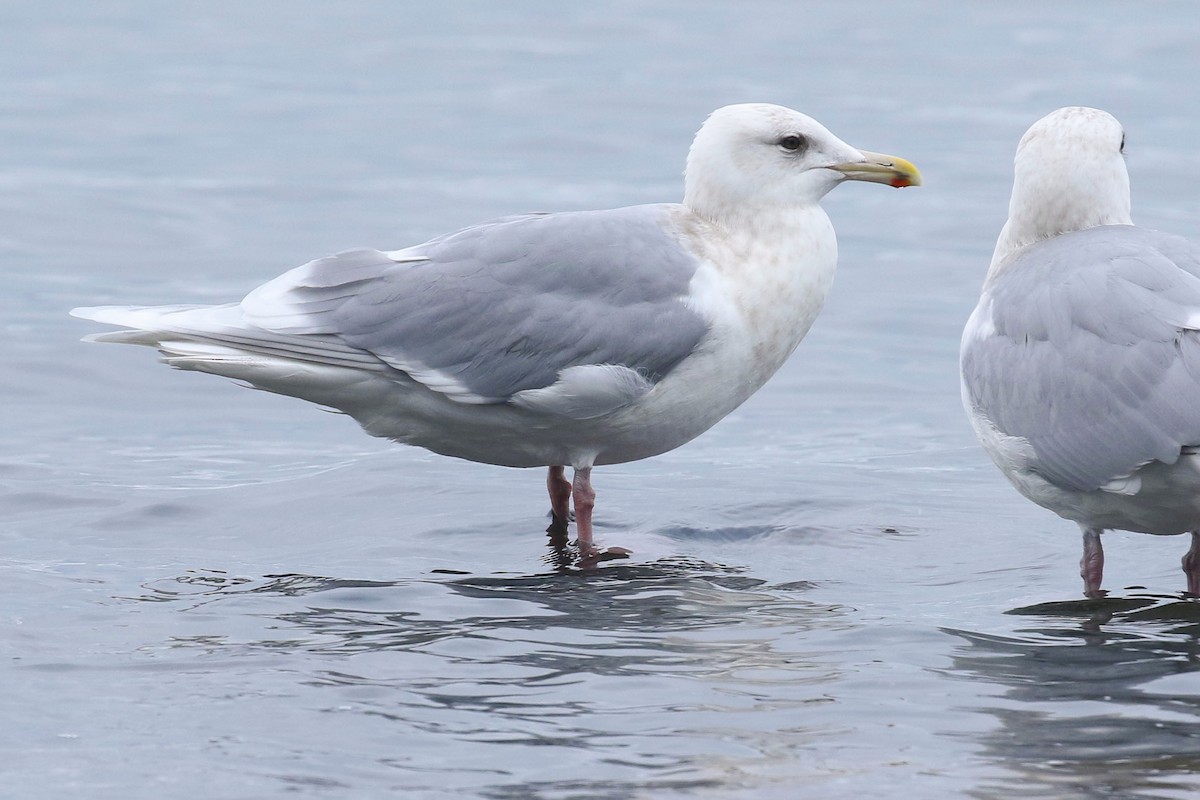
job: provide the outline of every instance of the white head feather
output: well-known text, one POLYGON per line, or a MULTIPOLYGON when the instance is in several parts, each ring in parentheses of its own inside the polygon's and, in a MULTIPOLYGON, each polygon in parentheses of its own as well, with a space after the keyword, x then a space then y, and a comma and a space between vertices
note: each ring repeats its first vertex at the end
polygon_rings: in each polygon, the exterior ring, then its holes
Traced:
POLYGON ((1083 107, 1065 107, 1050 113, 1032 125, 1019 142, 1014 162, 1015 172, 1008 219, 999 237, 989 272, 989 279, 1009 257, 1024 247, 1056 235, 1103 225, 1132 224, 1129 179, 1124 159, 1124 130, 1112 115, 1098 109, 1083 107))
POLYGON ((723 222, 735 219, 752 219, 763 214, 813 206, 835 186, 846 179, 888 183, 894 186, 920 185, 919 172, 904 159, 858 150, 839 139, 813 118, 779 105, 753 103, 725 106, 713 112, 698 131, 689 152, 685 174, 684 206, 713 221, 723 222))

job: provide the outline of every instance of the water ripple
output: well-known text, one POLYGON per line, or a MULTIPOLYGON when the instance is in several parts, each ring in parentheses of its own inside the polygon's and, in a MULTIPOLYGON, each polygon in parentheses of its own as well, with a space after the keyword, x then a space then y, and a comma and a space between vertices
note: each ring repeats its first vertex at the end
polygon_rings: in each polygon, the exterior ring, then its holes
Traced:
POLYGON ((1034 623, 1005 636, 944 629, 962 641, 948 675, 992 684, 1002 690, 997 698, 980 709, 994 717, 1000 727, 980 737, 986 757, 1005 767, 1006 777, 980 787, 974 797, 1010 797, 1019 789, 1024 796, 1040 798, 1191 797, 1200 782, 1200 648, 1200 602, 1172 597, 1147 595, 1134 597, 1041 604, 1009 611, 1034 623))

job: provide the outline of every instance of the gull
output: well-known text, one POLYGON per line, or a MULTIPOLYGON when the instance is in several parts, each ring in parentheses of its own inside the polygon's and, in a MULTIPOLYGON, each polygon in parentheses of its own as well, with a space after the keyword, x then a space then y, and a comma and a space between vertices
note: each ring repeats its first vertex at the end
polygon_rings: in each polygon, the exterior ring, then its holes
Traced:
POLYGON ((960 355, 962 399, 979 441, 1007 478, 1026 498, 1078 524, 1084 538, 1080 572, 1086 597, 1101 597, 1104 559, 1100 534, 1111 529, 1157 534, 1191 533, 1191 547, 1182 562, 1189 594, 1200 594, 1200 246, 1186 239, 1133 225, 1123 127, 1111 114, 1093 108, 1069 107, 1053 111, 1028 129, 1017 148, 1009 218, 1001 231, 977 306, 964 329, 960 355))
POLYGON ((495 219, 395 251, 353 250, 311 261, 254 289, 240 302, 214 306, 96 307, 73 309, 72 315, 125 328, 88 339, 151 346, 173 367, 215 374, 346 413, 369 434, 466 460, 510 467, 546 467, 552 518, 565 530, 573 501, 580 564, 628 554, 621 547, 602 552, 594 543, 592 468, 660 455, 697 437, 744 402, 783 364, 813 324, 830 289, 838 257, 833 226, 818 201, 842 181, 866 181, 899 187, 920 185, 919 171, 907 160, 852 148, 806 114, 768 103, 720 107, 708 117, 694 138, 686 162, 683 202, 575 212, 525 214, 495 219))

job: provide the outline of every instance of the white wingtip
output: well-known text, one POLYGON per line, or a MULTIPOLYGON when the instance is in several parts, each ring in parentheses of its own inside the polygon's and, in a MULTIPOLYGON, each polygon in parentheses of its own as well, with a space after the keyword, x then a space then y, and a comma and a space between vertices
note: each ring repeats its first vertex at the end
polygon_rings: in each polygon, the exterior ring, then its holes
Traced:
POLYGON ((101 322, 112 322, 114 317, 120 312, 130 309, 132 307, 112 306, 98 306, 94 307, 77 307, 70 310, 70 315, 77 318, 101 322))
POLYGON ((112 306, 78 307, 70 310, 71 316, 103 323, 147 329, 159 326, 163 317, 179 312, 203 308, 221 308, 196 305, 172 305, 170 306, 112 306))

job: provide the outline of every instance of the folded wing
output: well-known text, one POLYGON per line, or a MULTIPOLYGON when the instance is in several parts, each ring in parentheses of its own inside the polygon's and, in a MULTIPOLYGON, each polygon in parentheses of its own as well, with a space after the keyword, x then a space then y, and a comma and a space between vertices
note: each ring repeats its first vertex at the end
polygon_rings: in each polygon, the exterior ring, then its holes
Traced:
POLYGON ((176 366, 216 371, 213 364, 201 365, 207 353, 216 359, 261 358, 379 371, 395 370, 460 404, 507 404, 580 418, 602 414, 640 397, 698 346, 709 326, 685 301, 698 262, 669 227, 665 206, 643 206, 615 210, 511 217, 472 227, 409 249, 390 252, 356 250, 309 262, 252 291, 240 304, 212 307, 121 308, 79 309, 77 315, 138 329, 101 335, 100 339, 158 346, 176 366))
POLYGON ((1200 248, 1179 237, 1124 225, 1097 227, 1052 238, 1021 251, 999 273, 986 292, 964 337, 961 355, 964 389, 969 403, 1003 433, 1028 439, 1037 459, 1030 467, 1054 483, 1082 491, 1095 490, 1153 460, 1174 464, 1183 448, 1200 444, 1200 248))

